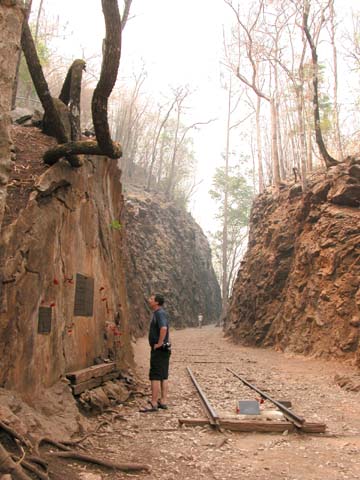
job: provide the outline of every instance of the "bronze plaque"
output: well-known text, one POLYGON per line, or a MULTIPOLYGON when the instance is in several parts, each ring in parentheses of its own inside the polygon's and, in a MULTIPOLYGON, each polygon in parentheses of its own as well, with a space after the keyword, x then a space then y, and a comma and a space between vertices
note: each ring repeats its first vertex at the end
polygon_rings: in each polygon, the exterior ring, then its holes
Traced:
POLYGON ((93 316, 93 308, 94 286, 94 279, 78 273, 76 276, 75 301, 74 302, 74 316, 93 316))
POLYGON ((49 334, 51 331, 52 307, 45 307, 41 306, 40 308, 39 306, 38 323, 38 334, 49 334))

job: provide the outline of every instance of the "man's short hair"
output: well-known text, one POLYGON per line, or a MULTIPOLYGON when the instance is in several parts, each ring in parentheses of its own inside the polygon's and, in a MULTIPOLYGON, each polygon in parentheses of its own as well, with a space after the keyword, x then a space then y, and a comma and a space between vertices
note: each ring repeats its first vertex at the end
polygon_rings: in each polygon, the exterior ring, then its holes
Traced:
POLYGON ((163 295, 161 294, 154 294, 154 298, 155 302, 159 304, 161 307, 164 304, 165 300, 163 295))

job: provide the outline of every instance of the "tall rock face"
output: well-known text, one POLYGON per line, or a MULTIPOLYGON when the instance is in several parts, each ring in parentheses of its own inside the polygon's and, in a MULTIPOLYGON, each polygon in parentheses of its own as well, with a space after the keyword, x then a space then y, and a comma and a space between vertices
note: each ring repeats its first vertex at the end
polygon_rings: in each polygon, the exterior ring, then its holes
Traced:
POLYGON ((6 186, 11 168, 11 141, 9 133, 10 125, 10 114, 13 88, 13 84, 16 72, 16 66, 20 50, 20 40, 23 17, 19 2, 2 1, 0 4, 0 63, 1 67, 0 82, 0 184, 0 230, 5 206, 6 186))
POLYGON ((330 168, 327 173, 314 175, 311 179, 308 191, 303 196, 300 185, 283 188, 278 196, 269 191, 259 196, 253 205, 248 250, 238 273, 225 323, 225 331, 236 340, 249 345, 270 346, 297 353, 348 359, 360 365, 360 349, 359 345, 360 321, 360 160, 354 158, 339 166, 330 168))
POLYGON ((56 142, 36 129, 13 126, 12 131, 16 153, 7 190, 7 200, 0 241, 0 389, 17 391, 26 399, 39 397, 45 389, 55 386, 67 373, 91 366, 103 359, 111 358, 120 371, 133 366, 131 338, 147 332, 149 317, 147 298, 155 290, 165 294, 172 325, 180 327, 195 324, 199 313, 203 314, 205 323, 215 322, 220 312, 220 290, 212 268, 209 245, 200 228, 189 215, 153 195, 129 195, 125 201, 122 193, 121 176, 117 163, 104 157, 86 157, 82 168, 74 169, 64 160, 51 167, 43 165, 42 154, 56 142))
POLYGON ((160 194, 149 194, 133 189, 125 195, 126 201, 125 215, 128 251, 127 285, 130 302, 130 313, 135 335, 147 331, 150 313, 147 303, 150 293, 163 293, 166 299, 166 308, 170 315, 172 325, 178 328, 197 325, 197 318, 200 313, 204 316, 204 323, 212 323, 218 320, 221 310, 221 297, 220 288, 211 263, 211 253, 208 241, 201 229, 195 222, 191 215, 179 209, 172 203, 166 202, 160 194))
POLYGON ((40 150, 48 148, 50 139, 35 129, 18 129, 14 136, 17 140, 17 155, 8 196, 7 211, 4 221, 0 246, 0 345, 1 351, 0 386, 34 397, 42 388, 53 386, 65 373, 93 365, 97 357, 113 359, 124 370, 132 364, 132 358, 128 320, 124 257, 124 233, 116 226, 120 223, 124 205, 117 163, 103 157, 93 157, 84 161, 84 167, 72 169, 66 161, 60 161, 49 169, 42 165, 40 150), (33 173, 42 171, 39 177, 33 173))

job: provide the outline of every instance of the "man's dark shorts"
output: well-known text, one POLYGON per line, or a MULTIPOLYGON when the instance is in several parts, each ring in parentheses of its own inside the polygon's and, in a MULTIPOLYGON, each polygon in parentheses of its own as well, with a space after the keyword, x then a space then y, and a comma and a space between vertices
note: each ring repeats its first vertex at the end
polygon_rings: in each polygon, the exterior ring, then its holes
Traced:
POLYGON ((171 352, 160 350, 159 349, 155 350, 152 349, 151 352, 150 365, 150 369, 149 376, 150 380, 159 380, 159 381, 168 379, 169 365, 169 361, 171 352))

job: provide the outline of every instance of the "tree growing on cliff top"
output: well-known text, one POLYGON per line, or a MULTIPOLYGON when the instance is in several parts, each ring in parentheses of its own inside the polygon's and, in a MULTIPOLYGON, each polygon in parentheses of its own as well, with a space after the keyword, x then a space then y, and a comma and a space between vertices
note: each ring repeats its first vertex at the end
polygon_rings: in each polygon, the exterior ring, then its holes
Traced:
POLYGON ((121 34, 129 14, 130 5, 132 0, 125 0, 125 6, 122 24, 117 0, 102 0, 102 7, 105 21, 106 35, 103 45, 103 58, 100 76, 92 98, 92 114, 95 133, 97 141, 80 141, 80 96, 82 72, 86 63, 82 60, 75 60, 69 70, 62 88, 59 99, 54 99, 51 95, 39 61, 34 41, 27 20, 24 21, 21 44, 34 85, 45 112, 44 120, 47 127, 47 133, 51 134, 56 138, 60 145, 46 153, 44 157, 45 164, 52 164, 64 157, 75 167, 79 167, 82 163, 79 154, 104 155, 114 159, 119 158, 122 153, 121 146, 111 139, 108 117, 108 100, 116 81, 121 53, 121 34), (70 122, 70 128, 66 128, 66 121, 70 122))

